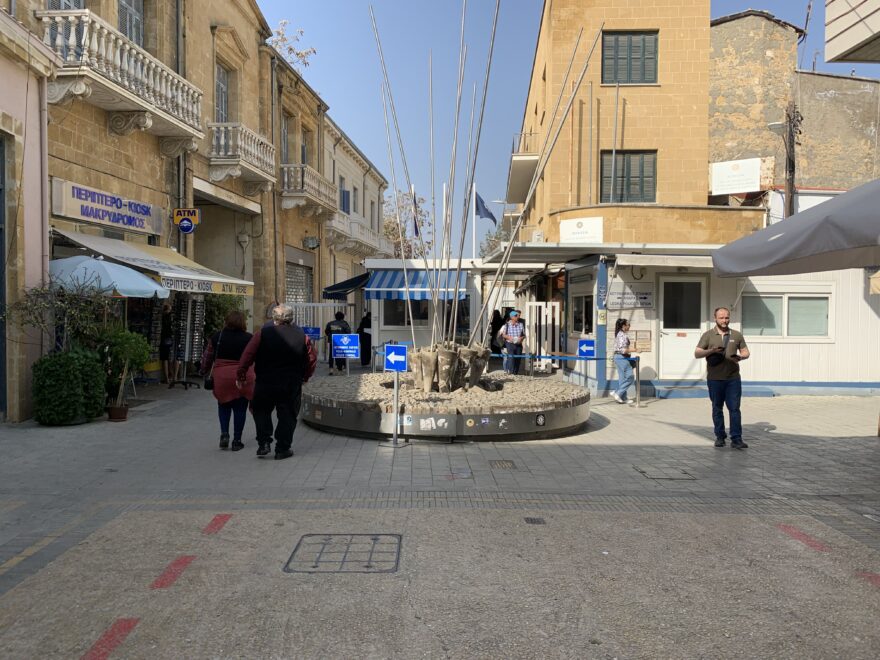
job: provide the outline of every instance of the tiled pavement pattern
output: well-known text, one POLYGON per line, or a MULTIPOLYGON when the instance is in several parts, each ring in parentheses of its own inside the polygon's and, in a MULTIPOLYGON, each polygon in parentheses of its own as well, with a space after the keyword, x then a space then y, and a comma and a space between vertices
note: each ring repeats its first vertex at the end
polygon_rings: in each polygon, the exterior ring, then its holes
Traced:
POLYGON ((880 440, 876 435, 878 400, 855 397, 784 397, 744 401, 745 438, 752 446, 745 452, 713 448, 708 400, 648 401, 640 411, 602 400, 593 403, 591 421, 585 433, 565 439, 503 443, 415 443, 402 449, 381 448, 376 442, 324 434, 302 426, 296 431, 294 459, 280 462, 255 459, 253 439, 238 453, 218 451, 214 401, 207 392, 150 388, 140 395, 152 401, 123 424, 97 423, 76 427, 45 429, 32 425, 0 426, 0 593, 4 592, 125 510, 323 508, 491 508, 530 511, 569 509, 610 512, 665 512, 770 515, 807 514, 880 552, 880 440))

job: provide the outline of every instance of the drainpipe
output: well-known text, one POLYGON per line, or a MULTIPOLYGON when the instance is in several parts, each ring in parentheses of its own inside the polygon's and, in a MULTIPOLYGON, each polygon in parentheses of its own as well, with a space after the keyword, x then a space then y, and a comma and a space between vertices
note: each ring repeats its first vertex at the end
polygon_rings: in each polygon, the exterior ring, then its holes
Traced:
MULTIPOLYGON (((364 173, 362 182, 361 195, 362 199, 360 201, 361 214, 366 218, 366 180, 368 175, 372 170, 372 166, 369 164, 367 169, 364 173)), ((372 225, 370 225, 370 229, 373 229, 372 225)))
POLYGON ((41 209, 41 222, 42 226, 41 239, 41 281, 44 286, 48 283, 50 248, 49 231, 50 233, 49 217, 50 213, 49 198, 48 153, 48 110, 47 91, 48 81, 44 75, 40 79, 38 91, 39 105, 41 155, 40 153, 41 209))
MULTIPOLYGON (((273 289, 275 301, 280 302, 279 283, 278 245, 277 244, 279 234, 277 228, 278 207, 277 202, 278 193, 277 187, 273 187, 272 194, 273 230, 273 253, 272 257, 273 269, 273 278, 274 282, 273 289)), ((271 127, 272 143, 276 144, 276 122, 278 118, 277 105, 278 86, 277 83, 277 57, 273 55, 271 58, 270 79, 271 91, 271 114, 270 123, 271 127)), ((282 237, 282 246, 284 245, 284 241, 282 237)))
MULTIPOLYGON (((175 70, 179 75, 184 76, 184 13, 183 0, 175 0, 176 22, 176 39, 175 70)), ((186 186, 185 177, 186 157, 182 153, 176 158, 177 180, 177 198, 179 207, 186 207, 186 186)), ((177 231, 177 248, 179 253, 185 254, 185 238, 184 233, 177 231)), ((168 245, 172 242, 169 236, 168 245)))
POLYGON ((607 317, 606 304, 608 288, 608 269, 604 255, 598 263, 597 272, 596 297, 597 319, 595 335, 596 339, 596 362, 597 394, 601 395, 605 394, 608 388, 607 365, 607 317))

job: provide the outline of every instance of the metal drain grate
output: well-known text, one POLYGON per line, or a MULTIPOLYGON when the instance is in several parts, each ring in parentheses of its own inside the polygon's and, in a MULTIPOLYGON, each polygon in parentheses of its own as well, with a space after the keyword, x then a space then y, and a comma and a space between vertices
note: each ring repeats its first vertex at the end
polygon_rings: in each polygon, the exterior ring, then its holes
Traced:
POLYGON ((546 525, 546 520, 541 517, 525 517, 524 520, 527 524, 536 525, 546 525))
POLYGON ((283 570, 289 573, 392 573, 398 571, 402 536, 395 534, 309 534, 303 536, 297 544, 283 570))
POLYGON ((633 465, 633 468, 647 478, 655 480, 672 480, 677 481, 696 480, 697 478, 683 470, 675 468, 663 468, 649 467, 645 468, 633 465))
POLYGON ((515 470, 517 469, 514 461, 510 460, 490 460, 489 463, 491 469, 506 470, 515 470))

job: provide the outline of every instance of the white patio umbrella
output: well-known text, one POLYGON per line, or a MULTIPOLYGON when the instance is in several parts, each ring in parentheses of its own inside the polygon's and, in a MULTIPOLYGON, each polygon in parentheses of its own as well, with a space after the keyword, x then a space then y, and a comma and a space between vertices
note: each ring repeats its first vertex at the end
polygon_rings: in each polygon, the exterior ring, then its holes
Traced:
POLYGON ((880 266, 880 180, 875 180, 792 216, 714 251, 712 255, 715 272, 719 277, 737 277, 753 275, 783 275, 880 266))
POLYGON ((67 258, 50 261, 49 266, 50 277, 56 285, 62 288, 73 288, 92 287, 109 295, 118 295, 126 297, 149 298, 168 298, 171 292, 143 274, 131 268, 114 263, 86 256, 75 256, 67 258))

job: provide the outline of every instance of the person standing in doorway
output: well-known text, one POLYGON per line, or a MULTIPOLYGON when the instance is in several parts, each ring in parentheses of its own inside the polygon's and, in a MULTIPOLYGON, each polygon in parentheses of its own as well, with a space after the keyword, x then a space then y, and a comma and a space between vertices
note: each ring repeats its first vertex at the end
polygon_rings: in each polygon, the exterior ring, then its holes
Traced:
POLYGON ((502 347, 499 340, 499 334, 504 324, 504 320, 501 315, 500 311, 496 309, 493 312, 490 322, 490 344, 491 352, 495 354, 500 353, 502 347))
POLYGON ((159 354, 164 376, 164 382, 168 384, 170 390, 177 379, 179 365, 174 354, 174 347, 173 316, 171 303, 165 302, 162 309, 160 332, 159 354))
POLYGON ((614 362, 618 372, 618 386, 611 396, 619 404, 629 403, 634 406, 634 401, 628 399, 628 391, 634 380, 633 368, 630 359, 632 355, 630 350, 631 342, 629 335, 630 324, 627 319, 619 318, 615 325, 615 339, 614 362))
MULTIPOLYGON (((335 312, 335 319, 327 323, 325 327, 325 335, 327 339, 327 347, 329 359, 329 375, 333 375, 334 360, 332 346, 332 336, 336 334, 351 334, 351 327, 345 319, 345 314, 341 311, 335 312)), ((345 359, 335 359, 336 370, 340 375, 344 373, 345 369, 345 359)))
POLYGON ((715 326, 701 336, 694 354, 697 359, 707 359, 707 382, 709 395, 712 405, 712 413, 715 437, 715 447, 724 447, 727 439, 723 409, 726 404, 728 412, 731 447, 735 449, 744 449, 749 446, 742 440, 741 414, 740 409, 742 390, 739 362, 750 357, 750 352, 742 334, 730 328, 730 311, 725 307, 718 307, 714 313, 715 326))
POLYGON ((509 374, 518 376, 521 360, 517 357, 523 353, 523 342, 526 337, 525 327, 517 310, 513 310, 507 323, 503 326, 502 337, 507 354, 505 367, 505 371, 509 374))
POLYGON ((234 310, 227 314, 223 329, 212 336, 208 342, 201 363, 201 373, 212 375, 214 383, 212 392, 218 403, 218 412, 221 430, 219 448, 224 450, 229 448, 230 436, 229 432, 230 418, 234 418, 231 451, 238 451, 244 448, 242 437, 246 421, 249 401, 253 398, 254 374, 252 369, 248 371, 241 388, 237 387, 237 372, 240 359, 252 336, 246 329, 245 315, 240 311, 234 310))
POLYGON ((371 321, 371 312, 367 311, 363 317, 357 329, 357 333, 359 336, 361 355, 360 361, 362 366, 368 366, 372 358, 372 347, 371 340, 372 336, 371 321))
POLYGON ((237 383, 240 390, 244 388, 248 369, 254 364, 256 379, 252 404, 252 409, 257 431, 257 457, 269 455, 273 436, 275 441, 275 460, 281 460, 294 456, 291 447, 301 403, 302 384, 311 379, 318 359, 309 339, 301 328, 293 323, 293 309, 288 305, 278 305, 273 310, 273 325, 256 331, 246 348, 238 364, 237 383), (272 413, 274 409, 277 416, 277 425, 273 428, 272 413))

